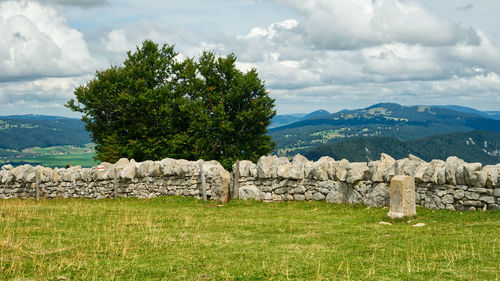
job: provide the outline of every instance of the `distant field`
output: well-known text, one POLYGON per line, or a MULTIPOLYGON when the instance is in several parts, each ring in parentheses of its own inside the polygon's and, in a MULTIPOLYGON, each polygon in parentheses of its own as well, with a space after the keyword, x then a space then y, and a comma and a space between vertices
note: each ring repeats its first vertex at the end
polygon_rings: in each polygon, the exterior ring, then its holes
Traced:
POLYGON ((500 273, 500 212, 463 212, 417 210, 418 216, 410 221, 392 221, 393 225, 380 225, 379 221, 389 221, 386 217, 387 209, 367 208, 358 206, 336 205, 319 202, 266 203, 233 200, 225 206, 183 197, 164 197, 150 200, 128 199, 84 200, 62 199, 36 201, 32 200, 0 200, 0 279, 7 280, 499 280, 500 273), (417 223, 426 223, 423 227, 411 226, 417 223))
POLYGON ((56 146, 44 148, 31 148, 16 152, 8 151, 10 154, 4 154, 5 158, 0 158, 0 164, 8 162, 15 164, 16 163, 29 163, 33 165, 41 165, 49 167, 64 167, 69 164, 73 166, 80 165, 83 167, 90 167, 95 166, 99 163, 92 159, 95 155, 94 148, 94 144, 87 144, 83 146, 75 146, 71 145, 63 146, 56 146))

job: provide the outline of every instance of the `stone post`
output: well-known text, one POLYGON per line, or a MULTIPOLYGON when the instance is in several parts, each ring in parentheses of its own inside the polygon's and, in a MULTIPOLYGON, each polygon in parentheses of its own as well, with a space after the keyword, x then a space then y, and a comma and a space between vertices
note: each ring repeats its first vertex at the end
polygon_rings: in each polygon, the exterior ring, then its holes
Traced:
POLYGON ((390 210, 388 214, 388 218, 401 218, 416 215, 415 194, 415 183, 413 177, 409 176, 401 175, 397 175, 392 178, 390 182, 390 210))

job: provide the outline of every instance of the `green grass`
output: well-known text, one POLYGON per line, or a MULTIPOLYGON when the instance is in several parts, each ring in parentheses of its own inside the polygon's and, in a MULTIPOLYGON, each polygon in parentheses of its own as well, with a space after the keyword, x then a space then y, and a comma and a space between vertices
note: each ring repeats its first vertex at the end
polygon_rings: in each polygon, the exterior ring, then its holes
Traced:
POLYGON ((98 165, 99 162, 94 161, 93 157, 96 155, 94 151, 94 144, 90 143, 83 146, 66 145, 64 146, 56 146, 41 148, 36 147, 34 148, 25 149, 21 152, 17 151, 18 152, 4 151, 0 150, 0 155, 7 156, 6 158, 0 160, 0 164, 4 163, 8 161, 16 163, 23 162, 31 163, 33 165, 42 165, 48 167, 64 167, 67 165, 75 166, 80 165, 83 167, 92 167, 98 165), (23 157, 19 157, 20 154, 24 155, 23 157))
MULTIPOLYGON (((11 161, 15 162, 19 162, 21 161, 25 162, 32 163, 32 165, 41 165, 47 167, 64 167, 67 165, 75 166, 80 165, 83 167, 92 167, 98 165, 99 162, 94 161, 93 158, 95 155, 95 153, 87 153, 83 154, 77 154, 55 155, 40 155, 32 156, 34 155, 12 159, 11 161)), ((0 163, 4 163, 5 161, 1 159, 0 163)))
POLYGON ((94 146, 96 146, 92 143, 89 143, 82 146, 69 145, 59 146, 54 146, 42 148, 38 147, 31 148, 25 149, 23 151, 24 153, 51 154, 63 153, 72 154, 83 154, 88 152, 86 151, 94 151, 94 146))
POLYGON ((0 200, 0 279, 31 280, 498 280, 500 276, 500 212, 462 212, 417 210, 418 216, 410 221, 392 221, 393 225, 380 225, 379 221, 386 221, 387 209, 366 208, 358 206, 335 205, 319 202, 265 203, 233 200, 225 206, 179 197, 165 197, 149 200, 130 199, 88 200, 58 199, 54 200, 0 200), (426 223, 425 227, 413 227, 416 222, 426 223))

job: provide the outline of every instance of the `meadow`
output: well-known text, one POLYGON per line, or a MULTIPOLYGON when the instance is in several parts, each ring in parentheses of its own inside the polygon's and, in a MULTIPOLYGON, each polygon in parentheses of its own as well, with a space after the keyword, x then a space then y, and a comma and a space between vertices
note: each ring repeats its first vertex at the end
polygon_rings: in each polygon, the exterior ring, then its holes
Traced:
POLYGON ((389 209, 369 208, 361 206, 327 204, 323 202, 296 202, 268 203, 234 200, 223 206, 215 202, 204 202, 192 198, 174 197, 163 197, 154 199, 126 199, 82 200, 78 199, 30 200, 0 200, 0 280, 17 280, 498 280, 500 276, 500 211, 455 212, 445 210, 435 211, 417 208, 417 217, 407 220, 391 221, 385 217, 389 209), (425 223, 423 227, 415 227, 416 223, 425 223))
POLYGON ((68 165, 75 166, 80 165, 83 167, 90 167, 97 166, 99 162, 95 161, 93 158, 96 154, 94 150, 94 144, 90 143, 82 146, 67 145, 63 146, 55 146, 43 148, 36 147, 25 149, 21 151, 11 152, 11 154, 3 159, 0 159, 0 164, 9 163, 15 166, 19 164, 30 164, 33 166, 40 165, 53 168, 57 167, 62 168, 68 165))

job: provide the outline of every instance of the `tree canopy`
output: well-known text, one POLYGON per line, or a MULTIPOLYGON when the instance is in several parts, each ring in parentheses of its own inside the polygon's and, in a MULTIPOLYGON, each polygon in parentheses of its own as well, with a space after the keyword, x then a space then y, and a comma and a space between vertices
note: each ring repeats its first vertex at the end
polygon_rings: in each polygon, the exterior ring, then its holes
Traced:
POLYGON ((145 41, 133 52, 129 51, 122 66, 112 66, 108 69, 97 72, 92 80, 76 88, 74 92, 76 98, 68 101, 67 106, 74 111, 82 113, 82 118, 96 145, 97 160, 113 162, 122 157, 133 158, 139 161, 160 159, 168 157, 195 160, 199 159, 220 161, 227 169, 238 159, 257 160, 260 156, 271 152, 274 144, 266 133, 270 120, 276 113, 274 109, 274 100, 269 97, 264 84, 255 69, 244 73, 236 68, 236 57, 233 53, 221 58, 210 51, 203 52, 197 60, 190 58, 182 60, 178 58, 173 46, 166 44, 161 46, 151 41, 145 41))

